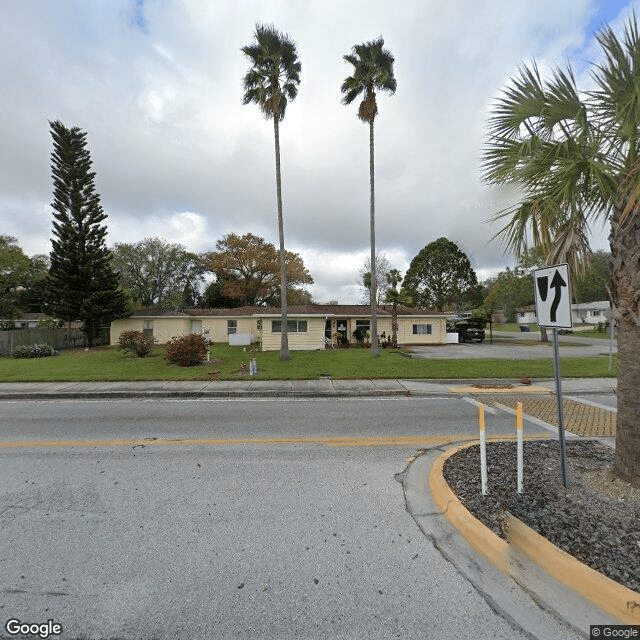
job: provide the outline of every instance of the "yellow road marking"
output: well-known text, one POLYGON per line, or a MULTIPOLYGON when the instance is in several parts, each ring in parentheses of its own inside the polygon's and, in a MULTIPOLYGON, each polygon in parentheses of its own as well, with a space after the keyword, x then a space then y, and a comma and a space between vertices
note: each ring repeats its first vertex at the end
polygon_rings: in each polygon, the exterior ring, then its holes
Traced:
MULTIPOLYGON (((279 445, 302 444, 318 444, 333 447, 411 446, 448 444, 452 442, 473 440, 478 439, 476 435, 459 434, 455 435, 415 435, 388 437, 331 437, 247 438, 221 439, 202 438, 172 439, 161 438, 147 439, 76 440, 41 440, 0 442, 0 449, 32 448, 47 447, 86 447, 155 446, 179 446, 201 445, 218 446, 241 445, 279 445)), ((509 436, 491 436, 489 440, 513 439, 509 436)), ((549 434, 544 433, 531 437, 542 438, 547 438, 549 434)))

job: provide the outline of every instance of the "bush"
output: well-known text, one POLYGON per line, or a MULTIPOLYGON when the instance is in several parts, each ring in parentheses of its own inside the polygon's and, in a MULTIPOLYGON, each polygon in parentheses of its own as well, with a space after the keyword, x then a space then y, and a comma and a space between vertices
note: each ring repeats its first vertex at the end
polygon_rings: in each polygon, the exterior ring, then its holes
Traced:
POLYGON ((17 347, 13 354, 14 358, 39 358, 52 356, 56 355, 56 352, 51 345, 44 344, 37 344, 26 346, 25 345, 17 347))
POLYGON ((133 351, 139 357, 143 357, 149 354, 152 350, 156 342, 155 338, 151 335, 142 332, 130 330, 121 333, 118 342, 118 348, 126 352, 124 353, 133 351))
POLYGON ((209 349, 209 342, 202 334, 197 333, 184 336, 179 336, 173 337, 166 347, 165 354, 165 359, 172 363, 182 366, 193 366, 201 363, 206 360, 209 349))
POLYGON ((44 328, 51 329, 64 328, 64 321, 60 320, 49 317, 44 317, 38 321, 38 328, 44 328))

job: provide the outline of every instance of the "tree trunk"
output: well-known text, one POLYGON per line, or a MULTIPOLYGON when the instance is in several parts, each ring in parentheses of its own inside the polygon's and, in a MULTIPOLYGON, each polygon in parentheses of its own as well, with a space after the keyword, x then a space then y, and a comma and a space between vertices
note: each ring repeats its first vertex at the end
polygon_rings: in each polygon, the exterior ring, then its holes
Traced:
POLYGON ((288 328, 287 324, 288 320, 287 285, 283 219, 282 206, 281 183, 279 129, 278 115, 274 114, 274 127, 276 170, 277 199, 278 221, 280 256, 280 282, 281 304, 281 341, 280 360, 288 360, 290 357, 288 343, 288 328))
POLYGON ((376 358, 379 354, 379 347, 377 325, 377 287, 376 264, 375 229, 375 200, 374 177, 374 117, 372 116, 370 120, 370 216, 371 268, 371 284, 370 293, 371 315, 371 354, 376 358))
MULTIPOLYGON (((392 310, 392 334, 391 347, 395 349, 397 348, 397 343, 398 321, 397 307, 397 303, 394 299, 392 310)), ((394 284, 394 290, 395 288, 395 282, 394 284)))
POLYGON ((609 240, 611 249, 611 271, 613 294, 618 332, 618 382, 617 401, 618 407, 615 451, 614 472, 618 477, 640 488, 640 283, 640 213, 638 209, 631 211, 624 220, 621 215, 626 203, 623 199, 612 215, 609 240))

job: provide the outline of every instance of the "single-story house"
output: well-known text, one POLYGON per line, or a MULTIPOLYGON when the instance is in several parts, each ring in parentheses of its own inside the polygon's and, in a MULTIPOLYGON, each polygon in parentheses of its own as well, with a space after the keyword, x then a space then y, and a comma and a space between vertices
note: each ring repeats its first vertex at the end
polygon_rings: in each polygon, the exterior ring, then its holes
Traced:
MULTIPOLYGON (((610 316, 610 312, 611 306, 609 301, 595 301, 595 302, 571 304, 571 308, 572 324, 578 327, 587 325, 592 326, 607 322, 610 316)), ((535 306, 531 306, 517 309, 517 318, 518 324, 533 324, 537 323, 537 319, 535 306)))
MULTIPOLYGON (((173 337, 193 333, 202 333, 215 343, 245 344, 259 343, 263 351, 280 350, 281 318, 280 309, 276 307, 244 307, 229 309, 191 309, 175 311, 145 309, 134 312, 130 317, 111 322, 110 345, 116 345, 121 333, 126 330, 137 330, 153 335, 160 344, 169 342, 173 337)), ((358 328, 370 331, 370 307, 366 305, 330 305, 311 304, 288 307, 288 337, 290 350, 312 350, 323 349, 330 344, 334 345, 341 339, 354 343, 353 332, 358 328)), ((446 344, 446 317, 444 313, 423 309, 416 309, 398 305, 398 345, 446 344)), ((378 309, 378 335, 391 336, 392 305, 380 305, 378 309)))
POLYGON ((596 325, 607 322, 610 317, 611 306, 609 301, 595 301, 595 302, 575 304, 571 304, 572 322, 575 324, 583 324, 596 325))
POLYGON ((44 313, 24 313, 15 318, 0 320, 3 326, 6 328, 11 326, 16 329, 29 329, 38 328, 39 321, 46 317, 44 313))
POLYGON ((529 306, 516 309, 516 318, 518 324, 535 324, 537 321, 536 309, 534 305, 529 305, 529 306))

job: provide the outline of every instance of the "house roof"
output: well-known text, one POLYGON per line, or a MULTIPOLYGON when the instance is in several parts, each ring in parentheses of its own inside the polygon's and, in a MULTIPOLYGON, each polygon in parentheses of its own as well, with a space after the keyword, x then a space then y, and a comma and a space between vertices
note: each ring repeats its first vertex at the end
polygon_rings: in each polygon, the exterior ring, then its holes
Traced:
POLYGON ((611 308, 610 301, 593 301, 595 302, 572 304, 571 306, 573 310, 607 310, 611 308))
MULTIPOLYGON (((131 317, 219 317, 278 316, 282 313, 280 307, 256 306, 244 306, 236 308, 224 308, 173 310, 141 309, 134 312, 131 317)), ((311 315, 345 317, 371 317, 370 305, 333 305, 309 304, 307 305, 292 305, 288 307, 288 316, 307 316, 311 315)), ((425 309, 418 309, 397 305, 398 316, 421 316, 444 317, 446 313, 425 309)), ((381 317, 392 317, 392 305, 378 305, 377 314, 381 317)))
POLYGON ((145 309, 139 309, 133 312, 130 317, 148 317, 152 318, 165 317, 188 317, 189 314, 183 311, 175 309, 171 310, 161 309, 147 308, 145 309))

